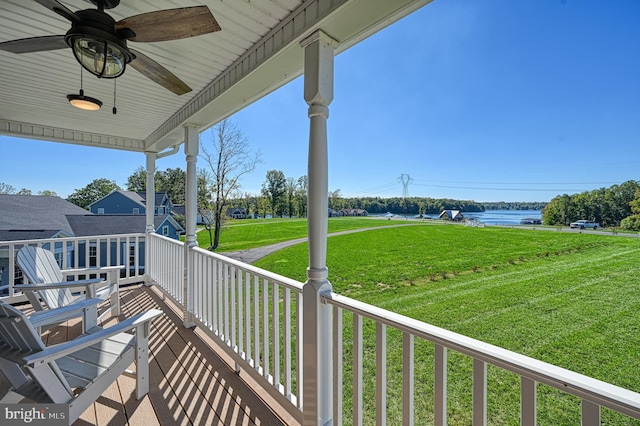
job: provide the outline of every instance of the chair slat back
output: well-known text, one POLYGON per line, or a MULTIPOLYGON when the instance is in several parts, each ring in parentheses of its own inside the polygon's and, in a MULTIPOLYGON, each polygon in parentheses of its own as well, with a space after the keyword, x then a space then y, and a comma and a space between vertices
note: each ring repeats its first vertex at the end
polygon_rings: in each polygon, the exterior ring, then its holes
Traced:
MULTIPOLYGON (((0 344, 20 353, 20 357, 13 357, 0 364, 7 366, 12 364, 16 360, 41 351, 46 348, 40 337, 24 313, 5 302, 0 301, 0 344)), ((34 371, 33 370, 26 374, 27 366, 17 363, 13 368, 20 368, 24 373, 22 378, 28 380, 33 379, 44 390, 52 401, 59 402, 65 402, 71 397, 72 392, 57 364, 53 360, 34 371)), ((9 372, 4 375, 10 379, 16 375, 9 372)))
MULTIPOLYGON (((17 258, 18 265, 31 284, 42 284, 63 282, 64 278, 59 266, 52 252, 39 247, 25 246, 18 251, 17 258)), ((57 289, 53 290, 42 290, 37 292, 45 302, 49 309, 53 309, 64 306, 70 303, 73 299, 71 292, 67 289, 57 289)))

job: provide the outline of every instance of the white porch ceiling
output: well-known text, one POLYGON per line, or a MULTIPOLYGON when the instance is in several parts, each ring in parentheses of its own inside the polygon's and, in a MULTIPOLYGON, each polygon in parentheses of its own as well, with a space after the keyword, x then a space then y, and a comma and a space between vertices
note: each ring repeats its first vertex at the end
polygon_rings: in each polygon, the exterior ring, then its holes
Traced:
MULTIPOLYGON (((129 16, 158 10, 201 5, 207 5, 221 27, 221 31, 193 38, 155 43, 130 43, 131 47, 154 59, 189 85, 193 91, 179 97, 144 77, 131 67, 116 81, 117 115, 112 115, 114 80, 99 79, 84 71, 84 93, 103 102, 102 110, 92 112, 78 110, 67 103, 66 94, 78 93, 80 86, 80 67, 70 49, 22 54, 0 51, 0 135, 4 135, 135 151, 159 152, 171 146, 182 143, 185 123, 193 124, 204 130, 300 75, 303 67, 303 52, 299 42, 319 28, 336 40, 339 53, 432 0, 121 0, 120 6, 107 11, 116 21, 129 16)), ((68 21, 32 0, 3 0, 0 4, 0 42, 22 38, 65 34, 70 25, 68 21)), ((72 11, 95 7, 86 0, 59 0, 72 11)))

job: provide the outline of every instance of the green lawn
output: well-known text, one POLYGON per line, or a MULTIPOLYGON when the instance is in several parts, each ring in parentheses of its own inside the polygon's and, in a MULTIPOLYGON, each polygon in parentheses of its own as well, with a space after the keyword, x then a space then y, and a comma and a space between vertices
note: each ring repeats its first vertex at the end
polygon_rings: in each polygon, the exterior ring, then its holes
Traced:
MULTIPOLYGON (((640 345, 640 301, 637 278, 640 274, 640 239, 613 236, 486 227, 481 228, 428 225, 376 230, 329 238, 328 245, 329 276, 336 292, 636 391, 640 391, 640 360, 637 349, 640 345)), ((489 424, 518 424, 519 382, 516 376, 489 368, 489 424)), ((471 361, 462 355, 449 353, 449 424, 470 424, 471 388, 471 361)), ((432 400, 433 346, 424 342, 416 342, 416 425, 431 421, 432 400)), ((539 425, 571 425, 579 423, 580 401, 539 385, 539 425)), ((299 244, 257 261, 257 266, 303 281, 307 264, 307 244, 299 244)), ((389 424, 397 424, 400 418, 400 386, 400 335, 389 331, 389 424)), ((365 406, 368 413, 374 413, 374 324, 365 322, 365 363, 370 376, 365 385, 365 406)), ((604 424, 640 424, 605 411, 602 416, 604 424)), ((345 341, 345 373, 350 374, 351 342, 345 341)), ((351 335, 351 318, 345 315, 345 335, 351 335)), ((350 395, 350 376, 346 376, 345 402, 350 395)))
MULTIPOLYGON (((307 219, 248 219, 246 220, 228 220, 221 233, 220 245, 215 251, 220 252, 228 252, 253 248, 301 238, 307 236, 307 219)), ((370 218, 355 218, 343 217, 343 218, 329 218, 329 232, 338 232, 338 231, 368 227, 384 226, 397 223, 404 224, 408 221, 400 220, 388 221, 370 218)), ((197 236, 199 246, 205 248, 210 246, 208 231, 202 229, 197 236)))

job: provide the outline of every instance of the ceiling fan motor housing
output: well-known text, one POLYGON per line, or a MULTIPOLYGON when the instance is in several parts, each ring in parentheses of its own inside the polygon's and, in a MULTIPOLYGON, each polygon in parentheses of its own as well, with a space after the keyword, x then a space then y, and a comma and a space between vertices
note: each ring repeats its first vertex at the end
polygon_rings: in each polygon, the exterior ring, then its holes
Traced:
POLYGON ((83 67, 96 76, 104 78, 117 78, 124 72, 126 66, 135 56, 128 50, 126 39, 119 36, 115 29, 115 20, 104 11, 93 9, 89 9, 74 12, 79 19, 72 23, 72 28, 65 34, 65 41, 72 49, 77 60, 83 67))

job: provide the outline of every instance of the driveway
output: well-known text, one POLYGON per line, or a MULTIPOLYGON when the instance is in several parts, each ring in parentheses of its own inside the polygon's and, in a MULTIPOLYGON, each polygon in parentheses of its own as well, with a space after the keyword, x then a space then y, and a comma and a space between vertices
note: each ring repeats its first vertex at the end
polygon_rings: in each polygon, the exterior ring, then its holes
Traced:
MULTIPOLYGON (((305 237, 256 248, 231 252, 219 253, 223 255, 246 263, 251 264, 259 259, 284 248, 305 242, 309 239, 305 237)), ((402 224, 381 226, 348 230, 332 233, 328 235, 330 237, 358 232, 362 232, 380 229, 408 226, 417 226, 422 224, 412 223, 407 224, 402 224)))

